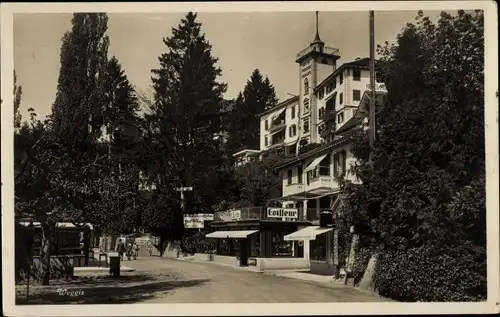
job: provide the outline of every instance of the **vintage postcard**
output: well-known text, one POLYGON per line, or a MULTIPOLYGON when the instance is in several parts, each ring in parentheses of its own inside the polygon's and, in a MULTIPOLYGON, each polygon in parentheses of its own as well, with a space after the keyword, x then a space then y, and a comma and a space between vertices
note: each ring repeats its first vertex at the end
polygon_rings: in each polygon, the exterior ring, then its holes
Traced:
POLYGON ((487 1, 321 2, 267 2, 75 3, 1 3, 2 195, 3 308, 6 316, 271 315, 339 315, 473 313, 499 313, 498 60, 497 10, 495 4, 487 1))

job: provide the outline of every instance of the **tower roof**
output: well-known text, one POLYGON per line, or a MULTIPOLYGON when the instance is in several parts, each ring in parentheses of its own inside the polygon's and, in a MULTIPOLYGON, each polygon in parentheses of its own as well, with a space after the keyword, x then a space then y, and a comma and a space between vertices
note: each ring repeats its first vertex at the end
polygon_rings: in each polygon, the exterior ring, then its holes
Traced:
POLYGON ((321 39, 319 35, 319 13, 320 12, 316 11, 316 34, 314 39, 311 45, 316 44, 324 44, 324 43, 321 39))

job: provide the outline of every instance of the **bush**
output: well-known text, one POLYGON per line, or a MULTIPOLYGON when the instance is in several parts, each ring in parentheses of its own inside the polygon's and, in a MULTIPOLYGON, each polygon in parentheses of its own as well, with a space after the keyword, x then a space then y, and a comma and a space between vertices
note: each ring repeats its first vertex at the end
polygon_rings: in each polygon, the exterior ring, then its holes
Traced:
POLYGON ((196 253, 209 253, 215 249, 215 241, 211 241, 214 239, 209 239, 205 238, 205 233, 199 232, 191 236, 187 236, 182 238, 182 243, 181 245, 182 251, 193 254, 196 253))
POLYGON ((482 251, 468 250, 464 248, 441 250, 436 248, 420 247, 404 251, 398 250, 383 251, 378 258, 375 270, 375 284, 381 296, 401 301, 480 301, 486 299, 486 260, 482 251))

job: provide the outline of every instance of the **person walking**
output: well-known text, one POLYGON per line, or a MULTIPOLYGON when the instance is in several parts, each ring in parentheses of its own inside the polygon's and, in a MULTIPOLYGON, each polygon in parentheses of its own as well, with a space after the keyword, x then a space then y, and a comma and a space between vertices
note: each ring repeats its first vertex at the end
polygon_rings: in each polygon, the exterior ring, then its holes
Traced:
POLYGON ((123 262, 123 255, 125 251, 125 245, 123 241, 121 240, 123 239, 118 239, 117 250, 119 254, 121 262, 122 260, 123 262))
POLYGON ((149 239, 147 242, 147 246, 149 254, 149 256, 152 256, 153 249, 153 245, 151 241, 149 239))

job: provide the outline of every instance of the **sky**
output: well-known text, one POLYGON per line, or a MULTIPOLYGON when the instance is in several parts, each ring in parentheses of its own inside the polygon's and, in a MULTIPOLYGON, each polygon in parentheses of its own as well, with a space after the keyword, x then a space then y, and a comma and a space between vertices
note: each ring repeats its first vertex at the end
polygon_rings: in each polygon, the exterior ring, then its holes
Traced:
MULTIPOLYGON (((218 65, 223 71, 220 80, 228 84, 225 99, 235 98, 243 88, 252 71, 257 68, 270 79, 281 101, 298 92, 298 66, 295 62, 296 54, 308 45, 313 40, 315 33, 315 12, 259 12, 225 13, 199 12, 198 19, 202 24, 202 31, 212 46, 212 55, 219 59, 218 65)), ((27 108, 34 108, 40 119, 49 113, 55 98, 60 65, 59 57, 62 35, 71 29, 72 14, 61 13, 14 14, 14 67, 23 90, 21 109, 22 118, 27 119, 27 108)), ((168 50, 161 39, 172 36, 171 28, 178 26, 185 13, 109 13, 108 32, 110 43, 108 55, 117 57, 129 78, 139 91, 152 97, 151 80, 151 69, 159 67, 158 56, 168 50)), ((319 12, 319 33, 326 46, 339 48, 341 57, 339 64, 369 55, 369 25, 368 12, 319 12)), ((375 16, 375 43, 394 42, 397 35, 408 22, 413 22, 417 11, 376 11, 375 16)), ((440 11, 425 11, 424 13, 436 21, 440 11)))

